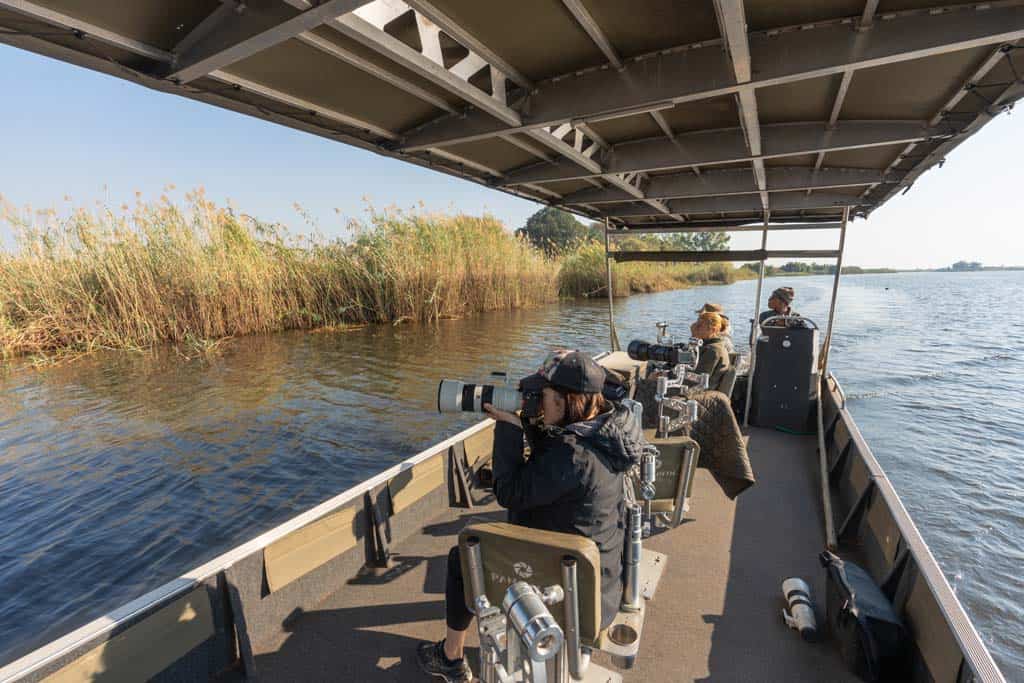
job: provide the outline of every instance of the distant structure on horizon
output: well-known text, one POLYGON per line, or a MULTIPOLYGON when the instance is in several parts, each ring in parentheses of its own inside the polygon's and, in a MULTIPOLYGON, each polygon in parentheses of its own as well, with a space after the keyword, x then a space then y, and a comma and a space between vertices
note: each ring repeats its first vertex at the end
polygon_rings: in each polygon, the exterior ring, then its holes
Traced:
POLYGON ((967 261, 958 261, 954 263, 946 270, 954 272, 959 272, 978 271, 983 270, 983 266, 981 262, 967 261))

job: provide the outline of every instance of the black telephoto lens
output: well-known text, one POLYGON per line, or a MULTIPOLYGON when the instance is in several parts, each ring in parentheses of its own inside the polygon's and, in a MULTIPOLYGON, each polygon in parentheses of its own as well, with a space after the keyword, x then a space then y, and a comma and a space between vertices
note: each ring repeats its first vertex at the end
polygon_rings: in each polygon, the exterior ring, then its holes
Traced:
POLYGON ((627 347, 627 353, 630 359, 644 361, 648 360, 648 350, 649 344, 640 340, 632 340, 627 347))
POLYGON ((628 345, 627 352, 631 359, 643 361, 650 361, 675 365, 680 364, 680 353, 679 348, 675 346, 651 344, 638 340, 634 340, 628 345))

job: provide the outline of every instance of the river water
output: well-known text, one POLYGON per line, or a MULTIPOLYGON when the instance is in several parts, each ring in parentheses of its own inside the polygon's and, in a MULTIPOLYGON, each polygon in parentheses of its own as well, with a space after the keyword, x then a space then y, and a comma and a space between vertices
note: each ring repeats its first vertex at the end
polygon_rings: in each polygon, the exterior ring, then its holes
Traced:
MULTIPOLYGON (((382 326, 335 332, 278 334, 227 341, 220 355, 187 359, 168 349, 154 354, 106 353, 38 371, 18 363, 0 376, 0 664, 143 593, 473 423, 471 417, 436 414, 436 384, 441 377, 481 380, 492 370, 530 371, 553 346, 597 352, 607 348, 606 308, 601 302, 584 302, 442 322, 435 326, 382 326)), ((1009 680, 1024 680, 1024 469, 1021 465, 1024 426, 1024 272, 928 273, 852 276, 843 279, 831 366, 846 390, 854 417, 1009 680)), ((676 321, 677 334, 705 300, 723 303, 738 329, 751 314, 755 281, 639 296, 616 302, 619 339, 653 338, 656 320, 676 321)), ((831 277, 768 279, 767 290, 785 283, 797 289, 796 309, 825 325, 831 277)))

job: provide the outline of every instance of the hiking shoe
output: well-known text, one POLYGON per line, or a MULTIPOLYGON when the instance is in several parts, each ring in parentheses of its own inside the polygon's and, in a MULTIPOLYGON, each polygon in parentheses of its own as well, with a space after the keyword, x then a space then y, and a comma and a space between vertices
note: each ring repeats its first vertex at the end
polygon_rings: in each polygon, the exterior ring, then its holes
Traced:
POLYGON ((472 683, 473 675, 469 666, 464 658, 457 660, 448 660, 444 653, 444 640, 436 643, 430 642, 420 643, 417 648, 417 660, 422 670, 427 673, 440 678, 449 683, 472 683))

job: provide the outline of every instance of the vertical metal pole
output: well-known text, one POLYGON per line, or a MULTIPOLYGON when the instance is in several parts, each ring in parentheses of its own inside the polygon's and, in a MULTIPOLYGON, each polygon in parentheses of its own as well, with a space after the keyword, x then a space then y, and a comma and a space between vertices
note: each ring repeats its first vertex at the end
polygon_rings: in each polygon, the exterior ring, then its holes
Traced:
POLYGON ((485 595, 485 582, 482 558, 479 542, 479 538, 473 537, 468 539, 465 546, 468 553, 468 561, 470 585, 473 596, 474 606, 478 598, 485 595))
POLYGON ((750 365, 748 373, 747 394, 744 409, 744 427, 749 426, 749 415, 751 407, 752 393, 756 363, 756 343, 759 327, 758 319, 760 312, 760 305, 765 269, 765 263, 764 252, 766 251, 769 220, 769 212, 765 210, 761 245, 762 257, 760 263, 757 288, 755 298, 753 318, 750 335, 750 365))
POLYGON ((568 671, 573 680, 582 680, 584 671, 581 661, 579 615, 579 599, 577 569, 577 560, 571 556, 566 556, 562 558, 561 569, 561 576, 564 593, 563 605, 565 624, 565 638, 563 646, 563 650, 568 660, 568 671))
POLYGON ((690 473, 693 462, 693 447, 688 444, 684 446, 684 451, 677 483, 674 502, 674 507, 670 523, 671 528, 678 527, 681 523, 686 509, 687 490, 691 480, 690 473))
POLYGON ((849 217, 849 208, 845 206, 841 225, 837 259, 829 313, 827 330, 823 343, 820 361, 820 377, 825 378, 827 370, 827 364, 831 343, 837 301, 837 297, 841 274, 845 244, 846 231, 849 217))
POLYGON ((605 252, 606 262, 607 292, 610 344, 610 351, 620 351, 620 346, 615 327, 614 321, 613 298, 613 282, 610 252, 609 219, 605 218, 605 252))
MULTIPOLYGON (((817 407, 817 433, 820 473, 820 483, 822 494, 823 513, 825 520, 826 547, 831 551, 837 548, 837 540, 832 509, 829 476, 828 458, 824 436, 823 411, 824 392, 822 386, 826 377, 828 357, 830 348, 844 251, 846 230, 849 217, 849 207, 845 207, 843 214, 834 281, 827 330, 821 351, 817 407)), ((827 380, 824 385, 827 389, 827 380)))
POLYGON ((624 589, 621 610, 629 612, 639 611, 641 607, 640 580, 639 576, 642 553, 642 508, 639 504, 626 505, 627 515, 627 522, 624 570, 624 589))

